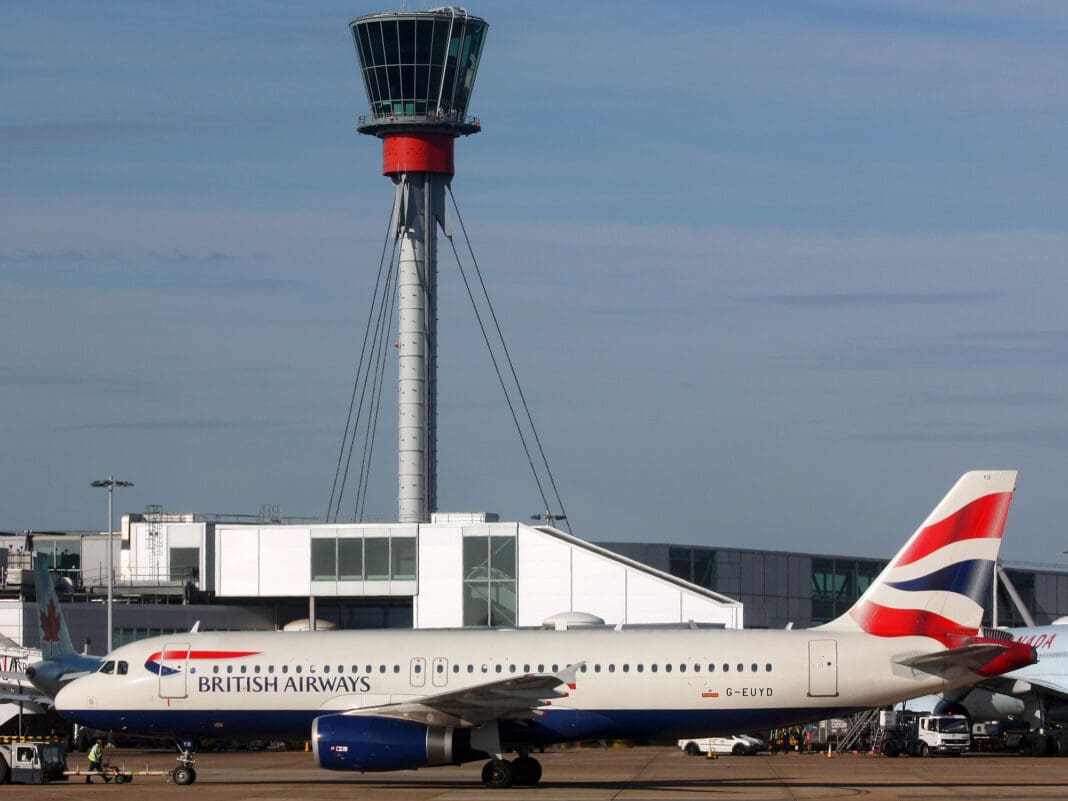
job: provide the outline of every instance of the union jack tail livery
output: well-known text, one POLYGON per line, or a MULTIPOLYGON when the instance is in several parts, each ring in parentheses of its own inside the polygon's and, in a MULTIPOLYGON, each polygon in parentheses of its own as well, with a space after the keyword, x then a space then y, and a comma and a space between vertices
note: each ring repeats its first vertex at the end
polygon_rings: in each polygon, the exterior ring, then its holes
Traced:
POLYGON ((861 630, 880 637, 925 636, 938 640, 948 647, 962 637, 975 635, 982 619, 983 603, 989 592, 1006 519, 1015 486, 1017 471, 974 471, 964 474, 848 613, 820 628, 833 631, 861 630))

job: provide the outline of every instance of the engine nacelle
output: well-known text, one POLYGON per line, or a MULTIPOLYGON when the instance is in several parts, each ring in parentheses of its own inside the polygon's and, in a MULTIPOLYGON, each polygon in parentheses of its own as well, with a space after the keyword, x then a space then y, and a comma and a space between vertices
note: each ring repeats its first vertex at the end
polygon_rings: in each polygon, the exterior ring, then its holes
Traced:
POLYGON ((334 770, 384 771, 450 764, 459 764, 479 757, 470 748, 470 730, 447 727, 429 727, 419 723, 396 719, 368 716, 330 714, 314 719, 312 726, 312 745, 316 761, 321 768, 334 770))

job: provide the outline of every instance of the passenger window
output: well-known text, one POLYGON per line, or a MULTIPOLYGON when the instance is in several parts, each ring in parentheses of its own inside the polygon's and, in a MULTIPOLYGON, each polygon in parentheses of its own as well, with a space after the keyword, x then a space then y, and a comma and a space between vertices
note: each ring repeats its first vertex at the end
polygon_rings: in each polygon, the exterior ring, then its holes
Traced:
POLYGON ((302 667, 301 665, 297 665, 296 667, 295 665, 295 672, 299 674, 302 673, 302 667))
POLYGON ((615 672, 615 665, 611 662, 608 666, 608 672, 613 673, 615 672))
MULTIPOLYGON (((233 665, 227 665, 226 670, 226 671, 229 675, 233 673, 233 665)), ((299 668, 298 671, 299 673, 299 668)))
POLYGON ((328 674, 330 671, 330 666, 328 665, 324 665, 323 668, 323 672, 328 674))
POLYGON ((700 672, 701 668, 700 664, 695 664, 693 667, 693 671, 696 672, 700 672))
POLYGON ((240 672, 243 674, 247 673, 247 665, 241 665, 240 668, 240 672))
POLYGON ((729 672, 730 670, 730 665, 726 663, 724 663, 722 667, 724 673, 725 672, 729 672))
POLYGON ((400 672, 400 666, 396 664, 393 667, 393 672, 396 674, 400 672))
POLYGON ((454 673, 458 673, 460 669, 460 668, 459 664, 453 664, 452 668, 453 672, 454 673))
POLYGON ((254 672, 258 675, 261 671, 261 666, 257 663, 254 667, 254 672))
POLYGON ((387 666, 383 664, 381 665, 380 666, 379 671, 382 675, 383 674, 387 672, 387 666))
POLYGON ((517 672, 517 666, 514 664, 510 664, 509 667, 509 672, 513 674, 517 672))
POLYGON ((640 663, 637 666, 637 672, 642 673, 640 672, 644 672, 644 665, 640 663))
POLYGON ((373 666, 369 664, 366 667, 365 673, 369 674, 373 672, 373 666))
POLYGON ((530 673, 530 665, 528 664, 524 664, 523 668, 523 672, 526 673, 530 673))
POLYGON ((213 673, 218 674, 220 671, 220 666, 216 664, 216 665, 213 666, 212 671, 213 673))
POLYGON ((771 672, 772 670, 772 664, 768 662, 765 666, 765 671, 767 672, 771 672))
POLYGON ((337 668, 337 672, 339 673, 343 673, 344 671, 344 666, 342 665, 338 665, 337 668))
POLYGON ((495 672, 499 674, 500 673, 502 672, 502 667, 504 667, 500 664, 496 664, 498 665, 495 665, 495 672))
POLYGON ((601 665, 597 663, 594 667, 594 671, 597 673, 601 673, 601 665))
POLYGON ((467 672, 469 673, 473 673, 474 671, 474 667, 472 664, 468 664, 467 667, 467 672))
POLYGON ((539 664, 537 669, 539 673, 544 673, 544 664, 539 664))
POLYGON ((753 672, 757 672, 758 670, 758 665, 754 662, 751 666, 751 671, 753 672))
POLYGON ((418 663, 417 662, 414 666, 414 672, 417 674, 421 674, 422 670, 422 665, 418 663))
MULTIPOLYGON (((274 664, 268 665, 267 671, 270 675, 274 673, 274 665, 272 665, 274 664)), ((217 673, 217 668, 216 671, 217 673)))
MULTIPOLYGON (((444 671, 444 665, 440 663, 439 662, 436 666, 436 672, 441 675, 444 671)), ((383 672, 385 672, 385 669, 383 665, 383 672)))
POLYGON ((557 673, 559 671, 559 667, 555 662, 552 666, 552 671, 553 673, 557 673))
POLYGON ((715 672, 715 665, 711 662, 708 666, 708 672, 715 672))
POLYGON ((106 661, 102 666, 99 672, 110 675, 113 674, 115 665, 114 661, 106 661))
POLYGON ((653 663, 650 668, 651 672, 655 672, 654 673, 658 671, 658 665, 657 663, 653 663))
POLYGON ((125 661, 119 661, 117 664, 117 675, 127 675, 128 669, 128 663, 125 661))
POLYGON ((482 665, 481 666, 481 672, 485 674, 486 673, 488 673, 488 665, 484 664, 482 665))
POLYGON ((629 667, 630 667, 628 663, 624 663, 622 666, 622 671, 625 672, 629 672, 629 667))
POLYGON ((737 665, 737 671, 739 672, 743 672, 744 670, 744 665, 740 663, 738 664, 737 665))
POLYGON ((288 665, 283 665, 281 668, 281 672, 284 674, 288 674, 288 665))
POLYGON ((580 669, 581 672, 586 673, 589 667, 585 664, 583 664, 580 669))

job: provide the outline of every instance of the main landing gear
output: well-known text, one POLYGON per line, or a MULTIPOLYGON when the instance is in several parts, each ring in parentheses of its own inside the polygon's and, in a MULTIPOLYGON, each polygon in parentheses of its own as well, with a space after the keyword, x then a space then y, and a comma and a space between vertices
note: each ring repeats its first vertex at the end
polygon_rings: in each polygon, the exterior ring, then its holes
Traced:
POLYGON ((532 786, 537 784, 542 776, 542 769, 540 763, 528 754, 524 753, 513 760, 495 759, 487 762, 482 771, 482 783, 489 788, 500 789, 515 786, 532 786))

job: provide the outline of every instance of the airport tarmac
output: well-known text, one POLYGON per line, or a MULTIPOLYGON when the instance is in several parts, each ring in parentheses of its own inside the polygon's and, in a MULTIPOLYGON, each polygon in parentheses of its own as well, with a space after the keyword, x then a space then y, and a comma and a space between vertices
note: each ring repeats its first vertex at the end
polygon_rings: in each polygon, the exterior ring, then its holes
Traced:
MULTIPOLYGON (((544 768, 544 779, 537 787, 490 791, 479 784, 482 762, 461 766, 375 774, 342 774, 318 770, 310 754, 301 752, 240 752, 197 755, 197 783, 184 788, 157 777, 136 777, 132 784, 86 786, 82 781, 23 788, 23 797, 37 799, 84 799, 99 795, 131 801, 162 801, 184 798, 206 801, 268 801, 303 798, 372 801, 415 801, 473 799, 485 801, 530 799, 580 801, 660 799, 742 799, 764 801, 852 798, 925 800, 930 799, 1065 799, 1068 780, 1068 758, 1027 758, 1015 756, 966 755, 962 758, 888 758, 871 756, 763 755, 746 757, 694 758, 666 746, 623 749, 588 748, 547 752, 537 756, 544 768)), ((176 764, 173 754, 119 749, 108 754, 107 761, 131 769, 169 769, 176 764)), ((84 754, 71 754, 69 767, 85 767, 84 754)))

